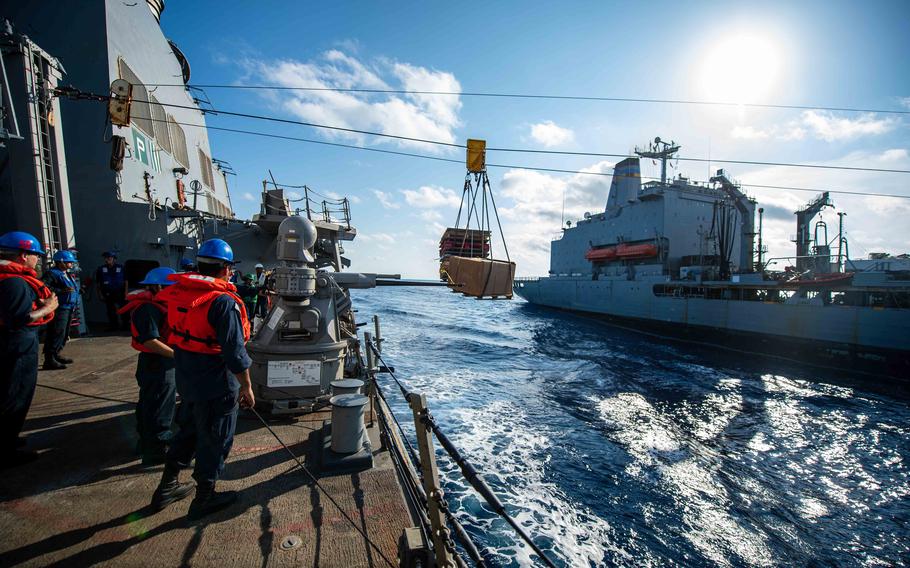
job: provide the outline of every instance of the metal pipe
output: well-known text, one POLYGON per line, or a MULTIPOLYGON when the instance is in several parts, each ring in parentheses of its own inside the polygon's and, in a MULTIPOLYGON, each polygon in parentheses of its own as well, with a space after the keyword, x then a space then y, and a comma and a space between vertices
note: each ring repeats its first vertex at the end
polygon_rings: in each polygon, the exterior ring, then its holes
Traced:
POLYGON ((838 272, 842 271, 844 267, 843 264, 843 243, 844 245, 843 227, 844 223, 843 218, 847 214, 844 212, 838 212, 839 219, 838 248, 838 272))

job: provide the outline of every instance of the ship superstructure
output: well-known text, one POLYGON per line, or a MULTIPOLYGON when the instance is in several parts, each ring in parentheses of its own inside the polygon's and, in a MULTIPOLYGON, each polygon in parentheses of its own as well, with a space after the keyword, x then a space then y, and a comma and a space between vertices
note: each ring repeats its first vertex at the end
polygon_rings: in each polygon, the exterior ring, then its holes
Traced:
POLYGON ((534 304, 634 320, 641 326, 701 339, 711 330, 724 341, 740 337, 749 346, 765 345, 768 352, 792 355, 804 353, 807 346, 821 347, 826 356, 842 355, 885 362, 887 372, 908 368, 910 357, 910 274, 900 262, 869 264, 848 260, 842 228, 830 242, 823 222, 811 224, 815 214, 832 203, 826 192, 797 212, 797 254, 785 271, 771 271, 761 236, 762 209, 756 231, 756 202, 722 169, 706 183, 696 183, 680 175, 667 180, 666 165, 680 147, 657 139, 647 147, 636 149, 637 156, 616 163, 605 211, 586 215, 551 243, 551 263, 548 277, 519 279, 514 291, 534 304), (661 180, 642 183, 639 157, 662 160, 661 180))
MULTIPOLYGON (((155 87, 190 81, 190 63, 175 43, 167 39, 158 23, 164 7, 163 0, 150 0, 131 3, 109 0, 54 2, 39 0, 12 5, 3 16, 10 19, 2 31, 4 71, 3 122, 4 146, 0 153, 8 166, 0 177, 2 200, 0 227, 4 230, 23 229, 42 236, 50 251, 76 247, 81 263, 89 272, 101 262, 101 252, 113 250, 122 264, 132 286, 153 266, 178 266, 181 258, 193 258, 202 239, 217 235, 231 243, 237 256, 249 263, 274 261, 274 229, 235 218, 228 187, 229 166, 214 155, 207 132, 204 96, 188 87, 155 87), (124 125, 111 124, 106 103, 60 97, 55 88, 72 86, 86 92, 106 94, 113 81, 125 80, 132 90, 129 116, 124 125)), ((89 319, 103 320, 103 306, 98 302, 86 302, 89 319)))

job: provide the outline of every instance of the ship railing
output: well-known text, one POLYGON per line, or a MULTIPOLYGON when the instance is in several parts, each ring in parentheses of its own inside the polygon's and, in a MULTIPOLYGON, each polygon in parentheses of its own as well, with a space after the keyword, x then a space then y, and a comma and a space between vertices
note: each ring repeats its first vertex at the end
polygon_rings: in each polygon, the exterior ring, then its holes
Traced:
MULTIPOLYGON (((555 564, 535 542, 523 527, 509 515, 503 504, 475 468, 461 453, 442 429, 429 410, 426 395, 411 391, 396 375, 393 368, 387 365, 381 354, 381 336, 378 317, 374 316, 375 338, 369 333, 364 334, 367 373, 371 402, 375 400, 380 412, 375 412, 394 450, 392 454, 413 503, 420 503, 424 508, 419 514, 424 541, 431 545, 437 566, 467 566, 455 545, 455 540, 475 566, 487 566, 474 542, 454 513, 450 510, 440 483, 433 438, 440 443, 445 453, 459 469, 463 477, 490 508, 506 521, 520 539, 531 548, 544 565, 555 568, 555 564), (390 407, 386 396, 377 380, 380 373, 389 375, 412 410, 418 449, 414 449, 390 407)), ((407 529, 401 543, 408 541, 407 529)))
MULTIPOLYGON (((763 263, 763 269, 767 270, 772 264, 777 264, 781 261, 787 261, 801 259, 809 259, 828 258, 830 263, 832 259, 836 259, 839 255, 835 252, 827 255, 806 255, 792 256, 774 257, 766 259, 763 263)), ((852 259, 843 254, 843 269, 846 269, 848 265, 854 272, 863 271, 856 267, 852 259)))
POLYGON ((289 203, 303 203, 294 209, 294 214, 298 215, 305 214, 310 221, 321 221, 343 225, 350 229, 351 225, 350 201, 347 197, 337 198, 323 195, 305 185, 295 187, 304 191, 303 195, 297 199, 287 199, 289 203), (322 197, 321 201, 316 197, 322 197))

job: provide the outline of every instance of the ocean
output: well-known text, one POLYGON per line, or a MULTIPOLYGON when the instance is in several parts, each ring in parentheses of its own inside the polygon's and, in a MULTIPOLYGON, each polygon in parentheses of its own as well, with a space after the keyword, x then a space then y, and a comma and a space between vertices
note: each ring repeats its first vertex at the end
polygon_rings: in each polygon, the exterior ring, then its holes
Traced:
MULTIPOLYGON (((439 424, 499 496, 510 513, 560 566, 892 566, 910 562, 910 400, 906 387, 890 387, 870 378, 857 379, 846 372, 657 338, 607 324, 597 318, 539 308, 522 301, 472 300, 443 288, 392 288, 352 291, 359 322, 378 314, 382 325, 384 359, 411 390, 427 394, 429 407, 439 424)), ((447 499, 491 566, 534 566, 534 555, 478 497, 437 444, 436 449, 447 499)), ((413 436, 412 413, 387 374, 380 383, 408 436, 413 436)))

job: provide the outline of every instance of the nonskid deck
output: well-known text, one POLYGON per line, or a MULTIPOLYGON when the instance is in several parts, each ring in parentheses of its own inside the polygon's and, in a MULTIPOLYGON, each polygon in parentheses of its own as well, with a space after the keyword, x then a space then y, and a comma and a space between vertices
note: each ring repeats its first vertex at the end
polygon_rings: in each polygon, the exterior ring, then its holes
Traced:
MULTIPOLYGON (((39 461, 3 473, 0 484, 0 565, 64 565, 169 566, 187 565, 250 566, 383 566, 384 561, 296 466, 285 450, 252 415, 241 413, 234 445, 220 487, 242 491, 239 503, 195 526, 184 521, 188 500, 153 515, 146 508, 162 467, 143 468, 133 451, 136 441, 134 407, 138 392, 134 375, 136 357, 126 337, 77 339, 67 347, 67 355, 78 361, 65 371, 40 372, 38 389, 24 430, 30 448, 41 453, 39 461), (301 543, 287 550, 281 544, 295 535, 301 543)), ((380 447, 377 428, 371 429, 375 468, 356 474, 320 477, 321 484, 389 558, 395 562, 398 538, 411 523, 391 459, 380 447)), ((305 457, 309 467, 314 460, 310 451, 329 412, 322 412, 270 425, 298 456, 305 457)))

